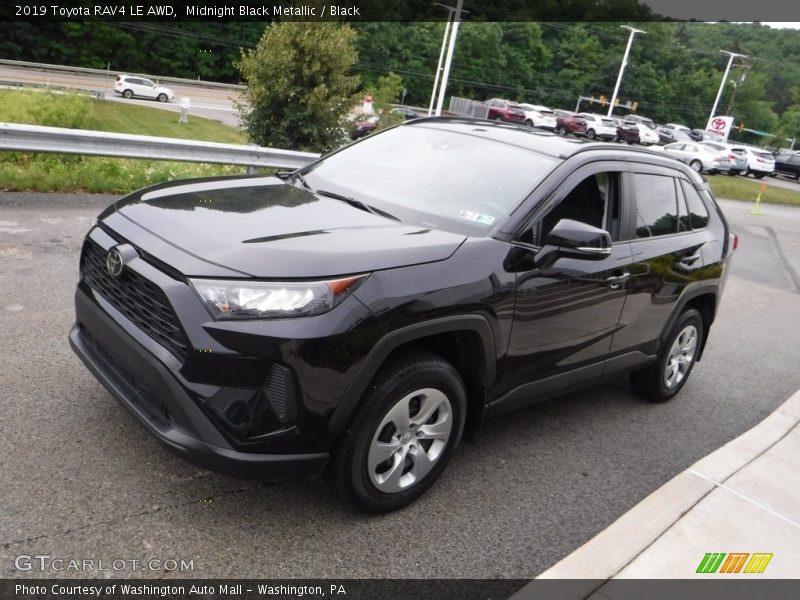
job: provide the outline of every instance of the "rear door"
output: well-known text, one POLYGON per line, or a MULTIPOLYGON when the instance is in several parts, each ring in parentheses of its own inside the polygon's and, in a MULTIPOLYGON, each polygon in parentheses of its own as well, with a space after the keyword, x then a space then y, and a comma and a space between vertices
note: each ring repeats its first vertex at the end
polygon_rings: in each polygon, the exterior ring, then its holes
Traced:
POLYGON ((703 281, 705 268, 704 249, 714 239, 708 229, 708 212, 699 194, 681 172, 665 168, 642 164, 623 176, 623 184, 628 190, 623 211, 627 215, 620 238, 629 240, 632 256, 629 285, 629 292, 611 348, 610 370, 617 366, 631 366, 620 362, 631 361, 638 352, 641 359, 655 355, 658 338, 687 288, 703 281), (615 358, 627 353, 625 360, 615 358))

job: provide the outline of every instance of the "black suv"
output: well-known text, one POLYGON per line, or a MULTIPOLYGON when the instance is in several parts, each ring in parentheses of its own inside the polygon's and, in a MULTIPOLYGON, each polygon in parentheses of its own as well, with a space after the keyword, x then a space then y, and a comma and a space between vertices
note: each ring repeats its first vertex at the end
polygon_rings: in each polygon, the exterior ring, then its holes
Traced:
POLYGON ((654 152, 564 138, 524 127, 471 119, 424 118, 385 130, 282 177, 238 177, 169 182, 130 194, 103 212, 86 238, 82 251, 71 344, 88 368, 139 421, 171 451, 203 467, 242 478, 281 478, 330 472, 337 490, 363 510, 380 513, 402 507, 417 497, 439 476, 463 436, 476 434, 485 419, 628 371, 634 389, 653 401, 666 401, 680 390, 703 351, 720 299, 734 240, 704 180, 685 165, 654 152))
POLYGON ((775 167, 774 172, 794 177, 796 180, 800 180, 800 154, 794 151, 782 149, 774 153, 775 161, 775 167))

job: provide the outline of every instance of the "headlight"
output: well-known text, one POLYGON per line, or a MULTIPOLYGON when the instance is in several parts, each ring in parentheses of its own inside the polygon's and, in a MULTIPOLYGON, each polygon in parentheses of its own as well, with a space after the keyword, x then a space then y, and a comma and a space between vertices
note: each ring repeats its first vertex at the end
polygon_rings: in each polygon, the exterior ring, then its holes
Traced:
POLYGON ((368 275, 357 275, 333 280, 317 281, 274 282, 190 279, 190 282, 215 319, 268 318, 281 318, 307 316, 321 314, 333 308, 357 288, 368 275))

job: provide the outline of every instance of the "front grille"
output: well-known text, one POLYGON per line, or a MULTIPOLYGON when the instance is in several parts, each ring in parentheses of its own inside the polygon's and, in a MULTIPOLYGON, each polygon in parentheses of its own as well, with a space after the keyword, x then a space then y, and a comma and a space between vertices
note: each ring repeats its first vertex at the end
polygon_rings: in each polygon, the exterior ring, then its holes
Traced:
POLYGON ((152 282, 131 270, 126 268, 119 277, 113 277, 108 274, 105 267, 106 251, 91 240, 87 240, 84 247, 81 270, 84 281, 138 327, 182 362, 186 359, 189 346, 188 341, 164 292, 152 282))

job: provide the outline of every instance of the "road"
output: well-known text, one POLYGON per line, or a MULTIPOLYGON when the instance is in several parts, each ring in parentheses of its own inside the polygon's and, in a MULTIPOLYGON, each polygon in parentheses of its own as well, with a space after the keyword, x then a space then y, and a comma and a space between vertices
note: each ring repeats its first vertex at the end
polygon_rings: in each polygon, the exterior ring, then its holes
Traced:
POLYGON ((0 81, 4 86, 16 81, 25 85, 45 85, 61 88, 70 88, 104 92, 106 100, 131 103, 180 113, 180 100, 184 97, 190 98, 192 107, 189 114, 216 120, 232 127, 239 127, 239 114, 234 103, 241 98, 236 90, 207 86, 201 84, 163 83, 175 92, 175 98, 172 102, 162 103, 150 100, 125 100, 116 93, 113 88, 116 71, 110 71, 108 76, 33 69, 0 65, 0 81))
POLYGON ((800 387, 800 294, 788 260, 800 265, 800 209, 763 205, 761 218, 749 214, 751 204, 724 202, 724 209, 742 241, 704 357, 680 395, 670 403, 655 405, 637 399, 624 381, 567 396, 489 421, 477 446, 464 443, 435 487, 407 510, 381 517, 365 517, 333 498, 322 478, 273 484, 232 480, 194 467, 167 453, 103 390, 72 353, 65 338, 73 320, 72 300, 81 238, 110 197, 0 193, 0 350, 4 359, 0 379, 0 441, 2 505, 0 512, 0 576, 78 576, 73 572, 19 572, 13 567, 16 556, 42 554, 53 557, 101 560, 181 559, 193 561, 193 572, 121 571, 126 576, 263 577, 533 577, 585 542, 659 486, 703 456, 755 425, 800 387))

